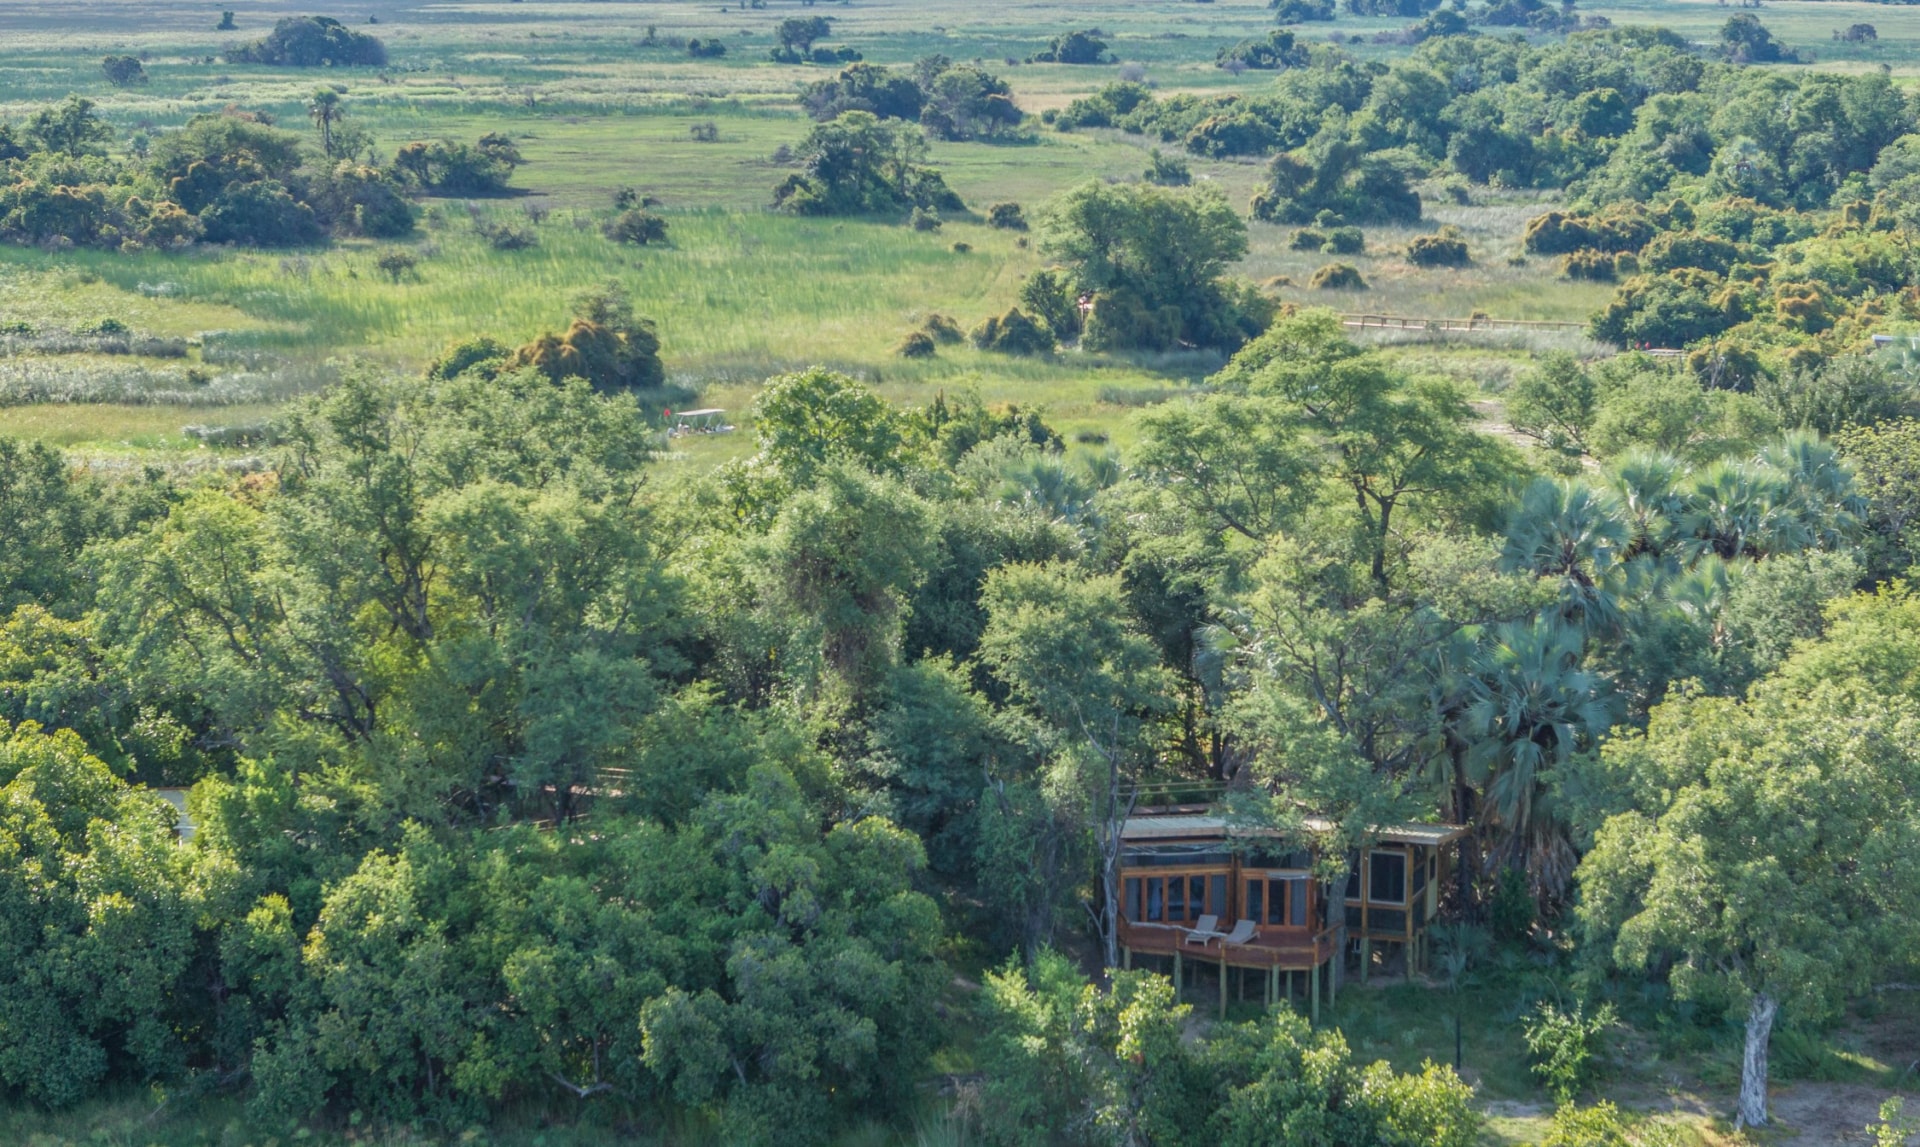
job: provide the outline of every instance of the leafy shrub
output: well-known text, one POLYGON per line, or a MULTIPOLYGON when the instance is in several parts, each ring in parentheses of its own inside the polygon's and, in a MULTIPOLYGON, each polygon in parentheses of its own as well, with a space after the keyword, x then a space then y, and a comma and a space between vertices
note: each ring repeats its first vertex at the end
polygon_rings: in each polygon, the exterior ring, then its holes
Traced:
POLYGON ((437 380, 453 379, 473 368, 490 366, 494 369, 486 372, 491 374, 513 354, 513 349, 492 338, 483 336, 451 345, 429 365, 425 373, 427 378, 437 380))
POLYGON ((896 354, 903 358, 914 359, 933 358, 937 352, 937 347, 933 338, 924 331, 916 330, 908 333, 896 349, 896 354))
POLYGON ((1004 202, 991 205, 987 213, 987 221, 992 228, 1022 231, 1028 230, 1029 224, 1021 205, 1016 202, 1004 202))
POLYGON ((711 143, 719 141, 719 129, 716 122, 709 120, 695 123, 689 126, 689 137, 696 142, 711 143))
POLYGON ((1409 244, 1407 255, 1408 261, 1419 267, 1462 267, 1471 265, 1470 251, 1463 237, 1455 229, 1445 228, 1435 235, 1418 236, 1409 244))
POLYGON ((990 316, 972 331, 969 337, 974 346, 985 351, 1022 356, 1034 356, 1052 353, 1057 341, 1048 329, 1016 307, 999 316, 990 316))
POLYGON ((937 211, 931 211, 921 207, 915 207, 911 213, 908 222, 911 229, 918 232, 928 232, 940 230, 942 221, 937 211))
POLYGON ((1338 255, 1354 255, 1363 253, 1365 249, 1365 234, 1359 227, 1335 227, 1327 233, 1326 240, 1321 249, 1324 253, 1338 255))
POLYGON ((401 146, 392 163, 396 177, 422 191, 442 196, 488 196, 503 193, 514 172, 525 161, 507 136, 489 132, 472 145, 451 141, 417 141, 401 146))
POLYGON ((923 322, 919 329, 939 345, 954 345, 963 341, 963 335, 957 323, 949 317, 938 313, 931 313, 923 322))
POLYGON ((418 258, 412 252, 402 249, 390 249, 380 253, 376 258, 375 263, 376 268, 393 282, 397 283, 403 278, 415 273, 418 265, 418 258))
POLYGON ((1315 271, 1309 282, 1309 288, 1316 290, 1345 290, 1360 291, 1368 289, 1368 285, 1359 270, 1350 264, 1340 263, 1333 263, 1322 266, 1315 271))
POLYGON ((337 20, 323 16, 282 17, 265 38, 227 53, 228 62, 303 67, 336 66, 383 66, 388 61, 384 45, 375 37, 344 26, 337 20))
POLYGON ((1576 1004, 1570 1012, 1562 1011, 1550 1002, 1542 1001, 1524 1022, 1523 1031, 1533 1071, 1561 1104, 1568 1103, 1590 1079, 1595 1045, 1601 1034, 1616 1022, 1617 1016, 1612 1004, 1603 1004, 1591 1017, 1585 1014, 1582 1005, 1576 1004))
POLYGON ((529 249, 538 245, 538 237, 532 229, 516 227, 510 224, 484 221, 475 224, 475 230, 493 250, 506 251, 529 249))
POLYGON ((1562 262, 1562 273, 1567 278, 1580 281, 1611 282, 1616 278, 1616 257, 1594 249, 1583 249, 1568 254, 1562 262))
POLYGON ((1283 29, 1274 29, 1264 38, 1246 40, 1220 49, 1216 58, 1217 66, 1230 69, 1236 66, 1243 69, 1264 70, 1276 70, 1306 65, 1310 58, 1305 46, 1298 44, 1294 32, 1283 29))
POLYGON ((1092 65, 1110 62, 1107 53, 1108 44, 1094 31, 1074 31, 1053 38, 1047 47, 1031 58, 1031 62, 1041 62, 1080 65, 1092 65))
POLYGON ((141 61, 136 57, 128 55, 110 56, 104 58, 102 62, 102 71, 106 78, 115 85, 123 87, 146 84, 149 79, 141 61))
POLYGON ((200 215, 207 241, 259 247, 283 247, 312 245, 321 242, 323 233, 317 217, 309 206, 294 199, 285 186, 271 179, 230 185, 200 215))
POLYGON ((706 38, 693 37, 688 40, 687 50, 690 57, 700 59, 725 57, 728 49, 726 43, 718 37, 706 38))
POLYGON ((1193 181, 1191 171, 1187 161, 1176 155, 1166 155, 1156 148, 1151 151, 1148 166, 1143 175, 1147 182, 1166 187, 1187 186, 1193 181))
POLYGON ((506 363, 508 369, 531 367, 557 384, 570 377, 581 377, 601 392, 655 389, 664 384, 664 369, 659 357, 659 340, 652 321, 635 317, 625 294, 615 285, 587 296, 576 303, 576 317, 565 333, 548 332, 515 350, 506 363))
POLYGON ((603 234, 612 241, 630 245, 643 246, 666 241, 668 226, 664 218, 640 208, 630 208, 619 213, 603 225, 603 234))
POLYGON ((1327 244, 1327 237, 1323 232, 1307 228, 1294 230, 1288 241, 1289 249, 1297 251, 1324 251, 1327 244))
POLYGON ((1334 19, 1335 0, 1274 0, 1271 5, 1275 10, 1275 18, 1278 23, 1285 24, 1318 21, 1329 21, 1334 19))

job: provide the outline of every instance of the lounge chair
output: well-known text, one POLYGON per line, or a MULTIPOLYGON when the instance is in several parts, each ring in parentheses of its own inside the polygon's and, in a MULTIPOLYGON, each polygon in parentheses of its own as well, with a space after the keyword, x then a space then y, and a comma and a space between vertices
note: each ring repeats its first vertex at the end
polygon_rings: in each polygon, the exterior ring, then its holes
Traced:
POLYGON ((1235 924, 1232 930, 1220 939, 1221 947, 1244 945, 1249 943, 1258 937, 1256 924, 1253 920, 1242 919, 1235 924))
POLYGON ((1188 930, 1184 942, 1188 944, 1206 944, 1209 940, 1226 935, 1218 929, 1218 915, 1202 915, 1196 922, 1196 926, 1188 930))

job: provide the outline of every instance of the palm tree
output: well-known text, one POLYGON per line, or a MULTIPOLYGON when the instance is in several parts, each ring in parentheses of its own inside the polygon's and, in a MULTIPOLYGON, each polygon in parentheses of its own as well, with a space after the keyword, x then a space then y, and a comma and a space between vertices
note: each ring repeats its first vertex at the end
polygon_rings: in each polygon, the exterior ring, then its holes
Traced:
POLYGON ((1544 616, 1527 623, 1507 623, 1489 632, 1476 656, 1469 683, 1472 699, 1460 724, 1469 746, 1465 762, 1482 789, 1481 830, 1492 838, 1488 858, 1525 866, 1537 897, 1551 900, 1564 892, 1576 858, 1565 829, 1550 809, 1547 783, 1550 770, 1563 766, 1577 753, 1591 748, 1614 720, 1614 700, 1599 678, 1582 668, 1585 636, 1577 629, 1544 616))
POLYGON ((1510 516, 1502 558, 1503 568, 1560 580, 1562 588, 1561 619, 1589 634, 1615 631, 1619 626, 1622 565, 1633 536, 1620 497, 1576 479, 1563 481, 1541 478, 1528 485, 1510 516))
POLYGON ((1786 477, 1767 466, 1718 461, 1689 476, 1682 488, 1684 507, 1679 522, 1690 560, 1712 553, 1723 559, 1798 551, 1811 543, 1792 504, 1792 488, 1786 477))
POLYGON ((1763 449, 1754 462, 1784 480, 1788 487, 1787 506, 1798 520, 1799 528, 1812 546, 1828 550, 1838 549, 1857 540, 1864 528, 1867 501, 1857 487, 1852 469, 1832 446, 1811 432, 1794 432, 1763 449))
POLYGON ((346 114, 340 92, 324 87, 315 91, 309 100, 307 106, 310 117, 320 130, 323 154, 329 158, 334 158, 333 126, 346 114))
POLYGON ((1685 471, 1679 460, 1662 452, 1635 451, 1626 455, 1613 467, 1609 477, 1619 497, 1630 531, 1628 559, 1649 558, 1656 564, 1671 564, 1670 555, 1676 537, 1682 504, 1676 488, 1685 471))

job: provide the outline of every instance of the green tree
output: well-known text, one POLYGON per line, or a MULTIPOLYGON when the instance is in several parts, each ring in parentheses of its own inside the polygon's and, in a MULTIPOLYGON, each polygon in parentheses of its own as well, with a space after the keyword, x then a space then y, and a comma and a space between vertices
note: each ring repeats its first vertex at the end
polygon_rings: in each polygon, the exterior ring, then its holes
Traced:
POLYGON ((39 109, 25 124, 25 135, 41 150, 76 156, 90 153, 113 137, 112 129, 95 113, 93 101, 76 95, 71 95, 60 104, 39 109))
POLYGON ((1898 903, 1920 874, 1920 761, 1911 750, 1916 728, 1913 632, 1902 629, 1914 606, 1903 592, 1887 592, 1846 608, 1824 641, 1805 647, 1743 702, 1707 697, 1672 699, 1657 709, 1645 734, 1614 739, 1604 752, 1631 785, 1636 809, 1608 820, 1580 869, 1580 916, 1593 955, 1633 969, 1668 963, 1675 994, 1747 1012, 1739 1112, 1743 1125, 1765 1125, 1769 1038, 1780 1011, 1806 1022, 1832 1015, 1845 999, 1869 989, 1877 972, 1920 954, 1920 928, 1898 903))
POLYGON ((341 97, 341 93, 330 87, 323 87, 316 90, 308 99, 306 109, 320 134, 322 155, 335 159, 334 127, 345 114, 344 102, 341 97))
POLYGON ((1123 594, 1117 576, 1092 576, 1063 562, 1047 565, 1009 565, 990 572, 983 594, 988 620, 979 655, 1031 722, 1026 731, 1043 756, 1084 760, 1091 768, 1082 785, 1089 796, 1100 866, 1101 909, 1099 924, 1107 965, 1118 965, 1120 832, 1136 798, 1131 786, 1150 762, 1151 716, 1167 707, 1168 682, 1152 643, 1130 628, 1112 606, 1123 594))
POLYGON ((1041 228, 1042 250, 1064 263, 1078 293, 1093 296, 1087 336, 1090 347, 1169 349, 1181 342, 1232 350, 1260 331, 1269 312, 1221 278, 1225 269, 1247 251, 1246 225, 1216 191, 1183 192, 1139 184, 1111 185, 1096 182, 1074 187, 1046 207, 1041 228))

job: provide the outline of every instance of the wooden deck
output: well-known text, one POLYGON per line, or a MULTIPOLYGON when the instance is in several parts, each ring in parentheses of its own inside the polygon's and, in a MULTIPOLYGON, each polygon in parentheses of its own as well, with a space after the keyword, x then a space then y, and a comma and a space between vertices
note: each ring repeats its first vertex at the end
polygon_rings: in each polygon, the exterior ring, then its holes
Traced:
POLYGON ((1238 967, 1303 971, 1324 964, 1336 954, 1332 928, 1308 937, 1302 930, 1284 930, 1270 937, 1257 934, 1254 940, 1246 944, 1224 945, 1217 939, 1204 944, 1187 942, 1188 929, 1170 925, 1122 922, 1119 944, 1133 952, 1156 955, 1176 955, 1200 962, 1238 967))

